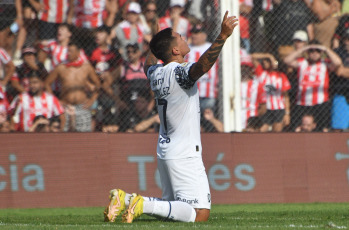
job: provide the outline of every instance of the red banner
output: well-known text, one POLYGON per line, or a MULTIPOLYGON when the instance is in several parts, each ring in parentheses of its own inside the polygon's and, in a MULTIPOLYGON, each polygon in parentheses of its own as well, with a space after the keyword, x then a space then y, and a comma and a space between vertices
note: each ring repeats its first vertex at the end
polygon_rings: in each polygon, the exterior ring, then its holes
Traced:
MULTIPOLYGON (((149 196, 161 197, 159 178, 156 168, 156 148, 157 134, 114 134, 92 133, 73 133, 53 134, 0 134, 0 144, 1 148, 0 161, 0 208, 68 207, 89 206, 105 206, 108 202, 108 191, 113 188, 121 188, 128 192, 135 192, 149 196)), ((202 134, 203 157, 211 188, 213 204, 250 203, 311 202, 349 202, 349 133, 323 133, 307 134, 303 133, 261 134, 202 134)))

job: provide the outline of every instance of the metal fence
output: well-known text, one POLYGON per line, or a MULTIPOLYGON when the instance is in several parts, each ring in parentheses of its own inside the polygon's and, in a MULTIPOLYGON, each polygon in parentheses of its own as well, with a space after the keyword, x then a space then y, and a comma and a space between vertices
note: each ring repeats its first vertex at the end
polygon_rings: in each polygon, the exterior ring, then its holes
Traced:
MULTIPOLYGON (((73 11, 66 5, 69 1, 43 1, 39 0, 32 5, 23 0, 23 21, 13 13, 14 3, 0 4, 0 8, 9 13, 0 17, 5 19, 0 31, 1 48, 11 56, 16 68, 11 76, 7 76, 11 71, 11 65, 2 57, 3 78, 2 87, 10 106, 6 111, 8 119, 1 119, 1 131, 45 131, 58 129, 61 119, 52 118, 59 114, 60 106, 64 109, 65 131, 144 132, 157 132, 160 124, 150 87, 141 68, 151 38, 160 24, 160 29, 177 25, 174 29, 186 38, 191 47, 191 52, 186 57, 186 61, 196 61, 220 32, 220 1, 198 0, 184 0, 130 1, 104 0, 74 1, 73 11), (42 86, 59 98, 60 104, 50 110, 45 100, 37 105, 31 101, 31 75, 39 75, 43 81, 42 86), (29 99, 22 95, 28 93, 29 99)), ((349 117, 347 99, 347 74, 348 56, 349 18, 341 12, 341 3, 336 0, 290 0, 260 1, 244 0, 240 2, 241 80, 241 113, 243 130, 253 132, 279 131, 298 132, 346 130, 349 125, 349 117)), ((222 96, 221 59, 213 69, 198 82, 200 97, 203 132, 222 131, 223 110, 222 96)))

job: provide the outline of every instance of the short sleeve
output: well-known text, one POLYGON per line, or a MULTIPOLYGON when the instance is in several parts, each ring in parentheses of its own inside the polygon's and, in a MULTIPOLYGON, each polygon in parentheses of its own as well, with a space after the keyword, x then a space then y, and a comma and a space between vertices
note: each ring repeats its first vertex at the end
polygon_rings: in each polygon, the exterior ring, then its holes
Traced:
POLYGON ((194 63, 184 63, 175 67, 174 72, 176 81, 180 86, 181 88, 185 89, 189 89, 193 87, 195 83, 195 81, 190 78, 189 75, 189 71, 193 64, 194 63))
POLYGON ((155 64, 157 65, 153 65, 148 68, 146 75, 148 79, 150 79, 150 75, 159 67, 164 65, 161 64, 155 64))

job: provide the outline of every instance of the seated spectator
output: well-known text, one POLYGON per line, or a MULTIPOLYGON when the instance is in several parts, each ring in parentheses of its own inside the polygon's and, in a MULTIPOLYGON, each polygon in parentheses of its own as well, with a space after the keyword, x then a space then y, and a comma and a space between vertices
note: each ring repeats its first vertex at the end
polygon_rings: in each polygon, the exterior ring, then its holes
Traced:
POLYGON ((56 117, 52 117, 49 121, 49 126, 50 132, 56 133, 57 132, 61 132, 61 121, 59 117, 55 116, 56 117))
POLYGON ((171 0, 170 3, 169 15, 167 16, 161 17, 159 21, 160 29, 162 30, 169 27, 173 28, 174 32, 178 33, 185 38, 189 38, 190 35, 191 25, 188 19, 180 15, 183 13, 185 5, 185 0, 171 0))
POLYGON ((0 70, 5 74, 1 74, 1 72, 0 73, 0 89, 1 87, 5 88, 13 75, 15 71, 15 66, 9 54, 4 49, 0 47, 0 70))
POLYGON ((330 80, 333 80, 332 87, 333 98, 332 102, 331 121, 331 126, 335 131, 344 130, 349 128, 349 27, 346 32, 341 36, 340 46, 333 51, 338 54, 341 59, 343 63, 338 69, 335 76, 330 80))
POLYGON ((207 125, 201 126, 201 131, 204 132, 224 132, 224 127, 222 122, 214 116, 213 110, 209 108, 205 108, 203 112, 203 117, 205 121, 206 122, 210 124, 211 125, 207 125))
MULTIPOLYGON (((40 48, 38 54, 38 61, 42 63, 45 63, 46 58, 49 57, 51 62, 51 66, 50 71, 58 65, 68 60, 68 45, 71 40, 72 34, 72 26, 68 24, 64 23, 58 26, 56 39, 46 40, 44 41, 39 44, 40 48)), ((87 61, 88 60, 86 56, 84 51, 81 48, 81 51, 79 55, 79 59, 83 61, 87 61)))
POLYGON ((250 55, 248 55, 246 51, 242 50, 240 51, 241 63, 241 112, 242 130, 246 130, 249 126, 250 129, 255 126, 254 124, 260 121, 260 117, 266 112, 266 96, 263 83, 255 76, 253 63, 250 55))
POLYGON ((133 99, 132 103, 133 107, 130 108, 121 112, 119 124, 121 132, 154 132, 158 131, 160 121, 158 115, 153 110, 148 112, 148 107, 152 100, 152 98, 148 90, 143 90, 137 94, 136 98, 133 99))
POLYGON ((284 73, 277 71, 278 63, 275 58, 271 54, 265 53, 254 53, 252 55, 256 68, 256 73, 257 77, 262 84, 266 93, 266 105, 267 111, 261 118, 263 125, 261 128, 261 132, 265 132, 269 131, 271 125, 271 131, 277 132, 281 132, 286 125, 287 127, 290 123, 290 104, 288 92, 290 90, 291 86, 287 77, 284 73), (256 60, 261 60, 261 64, 256 60))
POLYGON ((292 112, 292 122, 295 127, 299 126, 302 116, 307 113, 313 114, 318 123, 319 129, 328 128, 329 126, 330 113, 329 92, 329 72, 337 70, 342 63, 340 57, 330 49, 320 44, 316 41, 312 41, 308 45, 301 49, 293 52, 287 56, 284 60, 286 64, 294 68, 297 68, 298 88, 296 101, 296 105, 292 112), (324 60, 322 57, 323 54, 327 54, 328 60, 324 60), (303 53, 307 52, 308 58, 304 58, 303 53))
POLYGON ((29 92, 29 74, 30 74, 34 71, 38 71, 40 76, 42 76, 46 78, 48 74, 46 69, 43 64, 36 59, 36 49, 33 47, 28 46, 23 48, 21 54, 22 52, 23 63, 20 65, 16 67, 16 72, 11 79, 11 84, 12 86, 18 93, 29 92))
MULTIPOLYGON (((127 106, 131 104, 131 101, 137 98, 137 94, 145 90, 146 91, 151 92, 149 82, 143 70, 144 61, 141 57, 142 54, 138 45, 139 44, 129 44, 126 48, 127 55, 129 61, 124 63, 124 65, 122 66, 117 78, 119 79, 120 98, 127 106)), ((147 109, 148 112, 153 110, 155 104, 152 100, 147 109)))
POLYGON ((140 22, 139 16, 141 12, 141 8, 139 4, 135 2, 131 2, 127 8, 126 19, 120 23, 114 28, 112 30, 111 35, 111 39, 116 38, 119 45, 119 51, 124 59, 127 60, 126 46, 129 44, 133 44, 137 43, 142 51, 143 40, 150 42, 151 38, 151 31, 147 31, 145 27, 140 22))
MULTIPOLYGON (((66 107, 69 105, 75 109, 76 123, 75 131, 82 132, 92 132, 92 117, 90 109, 97 99, 99 94, 100 83, 99 79, 90 63, 86 62, 79 58, 81 51, 77 43, 70 42, 68 48, 68 58, 67 62, 61 64, 54 69, 49 75, 45 82, 45 87, 48 92, 52 92, 51 84, 57 79, 62 83, 62 90, 60 94, 60 99, 66 107), (89 91, 93 92, 89 96, 89 91)), ((66 112, 66 121, 64 130, 68 132, 70 125, 71 118, 66 112)))
POLYGON ((301 125, 295 129, 295 132, 312 132, 316 131, 316 126, 317 126, 315 121, 314 116, 313 116, 309 114, 305 114, 304 116, 303 114, 301 125))
POLYGON ((42 115, 39 115, 34 117, 32 126, 29 128, 28 132, 50 132, 49 121, 46 117, 42 115))
POLYGON ((24 92, 18 95, 11 103, 10 108, 13 113, 12 119, 13 125, 17 131, 23 131, 28 132, 33 125, 35 116, 41 115, 49 119, 54 116, 60 116, 62 123, 61 130, 63 129, 64 121, 64 110, 62 106, 57 98, 51 94, 44 91, 43 76, 38 74, 40 73, 34 70, 29 76, 29 92, 24 92))

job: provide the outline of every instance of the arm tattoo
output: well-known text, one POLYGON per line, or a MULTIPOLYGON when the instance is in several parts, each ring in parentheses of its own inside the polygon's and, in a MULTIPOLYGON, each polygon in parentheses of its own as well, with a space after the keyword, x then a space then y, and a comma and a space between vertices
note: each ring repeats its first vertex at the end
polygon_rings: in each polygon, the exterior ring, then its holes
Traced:
POLYGON ((209 71, 216 61, 220 53, 225 42, 225 39, 224 39, 219 36, 217 38, 207 51, 203 54, 193 68, 191 69, 190 76, 193 80, 197 80, 204 74, 209 71))

